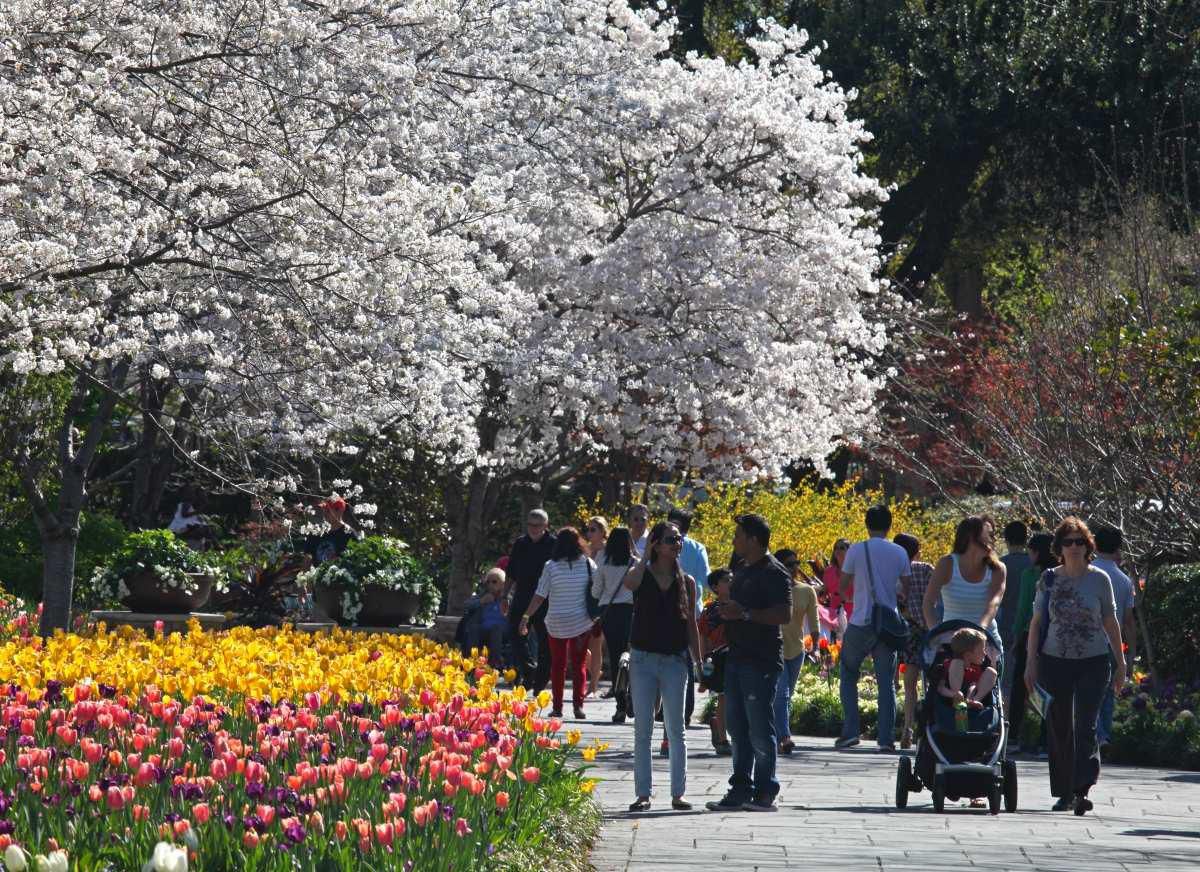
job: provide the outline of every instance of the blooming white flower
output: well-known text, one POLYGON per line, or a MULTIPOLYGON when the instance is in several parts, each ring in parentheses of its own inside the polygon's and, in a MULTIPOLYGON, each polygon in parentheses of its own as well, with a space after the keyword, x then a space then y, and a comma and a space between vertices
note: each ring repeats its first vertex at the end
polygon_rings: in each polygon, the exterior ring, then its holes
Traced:
POLYGON ((9 872, 24 872, 28 867, 28 858, 22 848, 15 844, 11 844, 3 851, 3 860, 5 869, 9 872))
POLYGON ((187 851, 167 842, 158 842, 155 847, 150 860, 142 867, 142 872, 188 872, 187 851))
POLYGON ((67 853, 61 850, 57 850, 50 853, 48 856, 39 854, 36 858, 36 864, 37 872, 68 872, 69 865, 67 853))

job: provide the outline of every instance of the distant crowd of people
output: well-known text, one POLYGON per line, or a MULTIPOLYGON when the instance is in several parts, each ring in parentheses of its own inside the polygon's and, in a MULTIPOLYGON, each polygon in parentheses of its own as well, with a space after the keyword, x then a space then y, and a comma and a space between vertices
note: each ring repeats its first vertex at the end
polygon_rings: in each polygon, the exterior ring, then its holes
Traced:
POLYGON ((546 511, 534 509, 508 555, 487 573, 463 620, 465 644, 487 646, 495 666, 515 668, 520 684, 536 693, 550 686, 554 716, 563 717, 566 676, 571 675, 573 716, 583 719, 587 699, 598 694, 605 650, 610 679, 627 672, 629 693, 615 692, 618 724, 634 715, 634 812, 651 807, 652 743, 656 719, 665 725, 659 753, 670 758, 671 806, 686 810, 687 725, 692 718, 697 688, 718 695, 711 726, 714 751, 733 758, 728 792, 710 810, 773 811, 778 793, 777 756, 793 753, 789 706, 805 659, 835 646, 844 724, 834 747, 847 750, 862 742, 858 682, 869 657, 878 687, 877 749, 895 751, 896 682, 904 681, 900 747, 912 747, 929 630, 947 622, 968 622, 973 629, 954 635, 952 656, 935 692, 966 706, 982 707, 996 685, 1005 697, 1012 737, 1020 737, 1031 693, 1051 699, 1046 722, 1054 808, 1086 813, 1100 769, 1099 747, 1111 737, 1114 691, 1125 682, 1127 646, 1134 640, 1134 585, 1121 568, 1121 531, 1105 525, 1094 533, 1078 518, 1068 517, 1051 533, 1014 520, 1002 530, 1008 553, 996 554, 994 521, 985 516, 970 516, 958 523, 951 552, 932 564, 922 560, 922 542, 907 532, 889 539, 893 519, 887 506, 874 506, 865 513, 866 538, 834 542, 827 565, 784 548, 772 552, 770 522, 755 513, 737 516, 730 566, 712 570, 703 544, 688 536, 692 515, 677 507, 652 526, 649 508, 635 504, 625 513, 626 526, 610 527, 603 517, 553 532, 546 511))

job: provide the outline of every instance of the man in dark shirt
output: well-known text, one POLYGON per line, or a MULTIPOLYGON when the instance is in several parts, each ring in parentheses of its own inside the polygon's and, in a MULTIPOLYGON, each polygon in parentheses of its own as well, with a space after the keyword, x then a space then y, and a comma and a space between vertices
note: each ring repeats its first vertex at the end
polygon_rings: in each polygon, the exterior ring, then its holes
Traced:
POLYGON ((550 667, 549 637, 544 622, 547 607, 544 603, 530 621, 530 633, 521 635, 519 624, 534 594, 543 569, 554 548, 555 536, 548 529, 548 515, 542 509, 533 509, 527 517, 527 533, 516 540, 512 548, 507 567, 506 597, 511 596, 508 612, 510 638, 513 646, 515 663, 522 685, 538 694, 549 683, 550 667))
POLYGON ((728 792, 722 800, 706 804, 710 810, 776 811, 775 799, 780 789, 775 776, 778 744, 772 709, 777 685, 783 667, 781 626, 790 621, 792 588, 790 573, 769 553, 770 527, 761 515, 750 514, 738 516, 733 548, 742 561, 734 575, 730 602, 719 607, 729 646, 725 671, 726 725, 733 747, 733 771, 728 792))

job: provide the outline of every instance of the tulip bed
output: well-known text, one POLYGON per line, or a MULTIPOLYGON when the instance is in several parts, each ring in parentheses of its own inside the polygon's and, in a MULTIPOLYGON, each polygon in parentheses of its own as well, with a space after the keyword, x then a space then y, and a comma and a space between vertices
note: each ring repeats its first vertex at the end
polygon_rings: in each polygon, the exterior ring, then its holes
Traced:
POLYGON ((466 870, 511 868, 535 856, 562 869, 575 868, 597 823, 585 769, 599 746, 581 747, 578 731, 561 735, 561 721, 539 715, 547 702, 496 689, 498 678, 482 658, 463 658, 448 648, 415 637, 238 630, 207 635, 194 626, 186 633, 152 637, 102 629, 43 641, 14 632, 0 646, 0 851, 6 869, 101 870, 466 870))

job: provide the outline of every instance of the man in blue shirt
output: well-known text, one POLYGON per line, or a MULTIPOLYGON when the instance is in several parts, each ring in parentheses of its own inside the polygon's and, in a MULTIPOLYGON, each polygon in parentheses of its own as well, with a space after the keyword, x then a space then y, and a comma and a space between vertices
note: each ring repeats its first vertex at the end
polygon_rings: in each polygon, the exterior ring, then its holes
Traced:
MULTIPOLYGON (((1101 525, 1094 531, 1097 547, 1097 553, 1091 563, 1106 573, 1111 581, 1114 595, 1116 616, 1121 625, 1122 636, 1129 648, 1129 659, 1133 655, 1136 638, 1136 622, 1133 609, 1135 598, 1133 582, 1119 566, 1123 544, 1123 535, 1120 529, 1109 525, 1101 525)), ((1102 747, 1111 741, 1115 698, 1113 688, 1109 686, 1101 705, 1097 730, 1098 741, 1102 747)))
MULTIPOLYGON (((688 536, 693 514, 675 506, 667 515, 668 521, 676 525, 684 537, 679 559, 683 572, 693 577, 697 584, 696 610, 698 618, 703 609, 703 597, 710 569, 706 547, 688 536)), ((689 723, 694 712, 695 702, 695 689, 694 670, 689 670, 685 709, 685 721, 689 723)))

